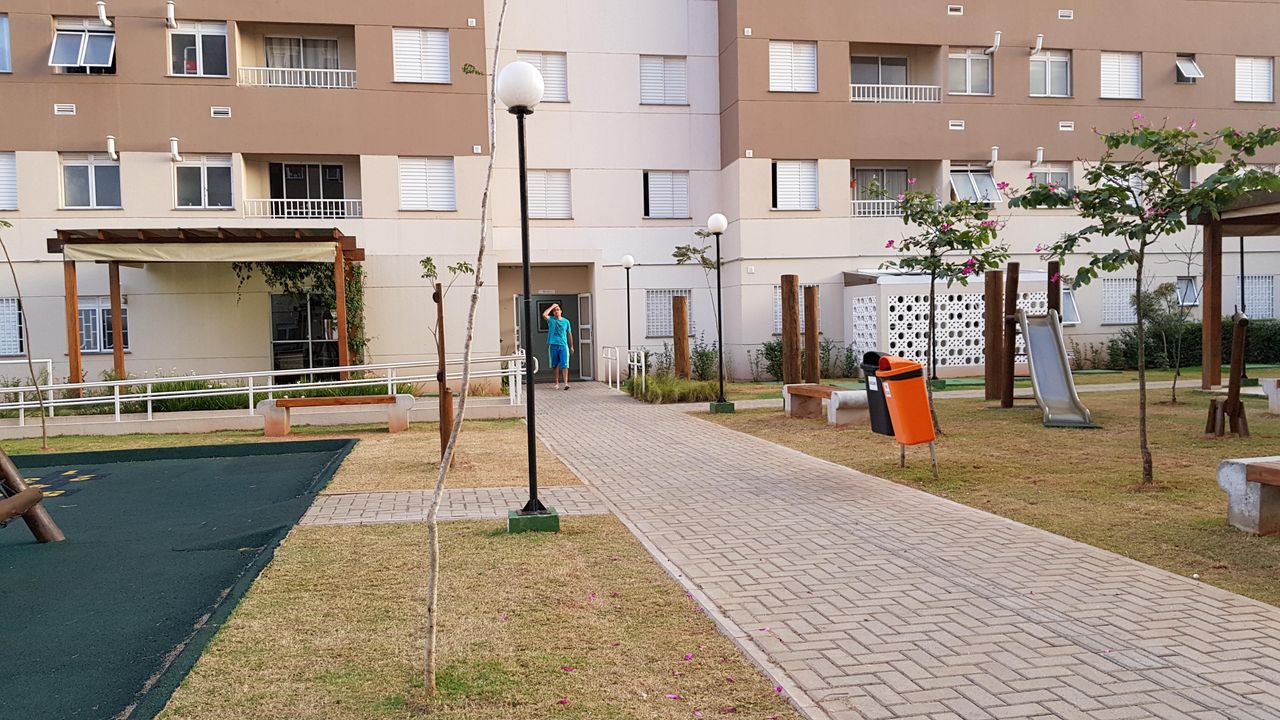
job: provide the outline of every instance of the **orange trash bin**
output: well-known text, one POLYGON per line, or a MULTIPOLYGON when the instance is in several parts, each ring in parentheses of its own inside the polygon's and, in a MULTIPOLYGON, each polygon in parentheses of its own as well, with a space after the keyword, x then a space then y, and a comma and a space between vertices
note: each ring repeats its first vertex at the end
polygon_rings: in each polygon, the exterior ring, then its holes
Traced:
POLYGON ((895 356, 885 356, 880 359, 880 368, 876 375, 882 387, 897 442, 902 445, 914 445, 930 443, 936 439, 929 404, 923 369, 919 363, 895 356))

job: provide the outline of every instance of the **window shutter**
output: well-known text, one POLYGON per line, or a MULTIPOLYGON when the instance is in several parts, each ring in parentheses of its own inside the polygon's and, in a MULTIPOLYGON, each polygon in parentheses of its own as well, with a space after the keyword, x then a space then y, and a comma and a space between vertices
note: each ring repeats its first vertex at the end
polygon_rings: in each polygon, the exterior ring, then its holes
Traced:
POLYGON ((393 28, 393 37, 394 79, 401 82, 451 83, 450 64, 449 32, 445 29, 393 28))
POLYGON ((771 41, 769 47, 769 91, 790 91, 794 89, 793 76, 793 44, 788 42, 771 41))
POLYGON ((0 209, 17 210, 16 156, 14 152, 0 152, 0 209))
POLYGON ((567 56, 563 53, 549 53, 526 51, 517 53, 517 59, 528 63, 539 69, 543 76, 544 82, 544 102, 568 102, 567 77, 567 56))
POLYGON ((1101 57, 1101 97, 1106 98, 1127 98, 1134 99, 1141 98, 1142 88, 1142 72, 1141 53, 1132 53, 1102 52, 1101 57))
POLYGON ((776 161, 777 203, 776 210, 817 210, 817 162, 810 159, 802 161, 776 161))
POLYGON ((24 350, 22 340, 21 316, 17 298, 0 298, 0 355, 8 356, 22 354, 24 350))
POLYGON ((812 42, 770 41, 770 91, 817 92, 817 44, 812 42))
POLYGON ((528 214, 530 218, 547 218, 546 199, 546 171, 532 170, 527 173, 528 214))
POLYGON ((1237 57, 1236 62, 1236 101, 1257 102, 1272 102, 1274 98, 1273 85, 1274 63, 1272 58, 1262 57, 1237 57))
POLYGON ((400 201, 401 209, 408 210, 426 210, 429 200, 429 193, 427 187, 427 160, 423 158, 400 158, 400 201))
POLYGON ((454 160, 450 157, 442 158, 400 158, 401 209, 408 210, 456 211, 456 197, 454 167, 454 160))
POLYGON ((649 207, 647 218, 689 218, 688 188, 689 172, 661 171, 645 171, 648 179, 647 192, 649 207))
POLYGON ((665 58, 654 56, 641 56, 640 61, 641 104, 666 104, 665 75, 665 58))
POLYGON ((529 217, 541 219, 568 219, 572 218, 571 207, 571 197, 570 174, 569 170, 530 170, 528 176, 529 217))
POLYGON ((665 104, 682 105, 688 103, 687 80, 687 61, 685 57, 669 57, 664 59, 665 78, 664 87, 664 100, 665 104))

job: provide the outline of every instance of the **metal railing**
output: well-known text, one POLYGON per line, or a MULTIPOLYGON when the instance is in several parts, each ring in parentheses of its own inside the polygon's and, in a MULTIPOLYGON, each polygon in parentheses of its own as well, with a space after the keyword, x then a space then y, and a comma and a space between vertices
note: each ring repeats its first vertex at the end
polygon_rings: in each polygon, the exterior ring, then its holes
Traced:
POLYGON ((900 204, 894 199, 869 199, 867 200, 852 200, 851 205, 852 215, 856 217, 899 217, 903 214, 900 204))
POLYGON ((620 354, 622 350, 617 346, 606 346, 603 351, 603 357, 605 361, 605 376, 606 384, 612 389, 621 391, 622 379, 622 366, 620 354))
POLYGON ((314 88, 341 89, 354 89, 356 85, 356 71, 343 69, 276 68, 258 67, 241 67, 238 74, 238 83, 243 86, 314 88))
POLYGON ((632 349, 628 351, 628 376, 633 379, 637 377, 639 378, 641 393, 647 392, 647 351, 642 349, 632 349))
POLYGON ((851 102, 903 103, 941 103, 941 87, 928 85, 851 84, 851 102))
MULTIPOLYGON (((53 361, 50 359, 35 359, 31 362, 36 365, 43 365, 45 369, 44 377, 47 381, 51 381, 53 377, 53 361)), ((22 375, 28 375, 27 360, 23 358, 18 359, 0 360, 0 365, 18 364, 22 366, 22 375)), ((45 403, 47 408, 47 414, 52 418, 54 414, 54 410, 50 403, 54 400, 54 393, 49 389, 45 403)), ((1 394, 4 388, 0 388, 1 394)))
MULTIPOLYGON (((382 363, 288 370, 127 379, 73 384, 69 383, 0 388, 0 395, 17 395, 18 401, 0 403, 0 412, 17 411, 19 426, 25 426, 27 410, 40 408, 34 393, 49 393, 45 404, 51 415, 56 408, 79 408, 95 406, 111 406, 116 423, 122 420, 124 404, 145 403, 146 420, 153 420, 155 401, 210 397, 245 396, 244 406, 250 415, 255 415, 256 401, 299 391, 358 387, 385 388, 387 394, 396 394, 396 385, 437 383, 435 361, 410 362, 382 363), (176 383, 208 383, 209 387, 174 390, 156 390, 156 386, 172 385, 176 383), (368 375, 341 380, 312 380, 311 376, 338 375, 341 373, 368 375), (83 392, 88 396, 70 395, 74 392, 83 392), (288 378, 297 378, 292 382, 279 382, 288 378), (69 397, 56 397, 62 392, 69 397)), ((523 402, 522 383, 525 357, 522 352, 506 356, 474 358, 472 379, 503 378, 508 382, 508 400, 512 406, 523 402)), ((462 365, 461 358, 446 361, 446 380, 461 379, 461 372, 449 372, 447 368, 462 365)))
POLYGON ((362 199, 246 199, 244 202, 245 216, 253 218, 362 218, 362 199))

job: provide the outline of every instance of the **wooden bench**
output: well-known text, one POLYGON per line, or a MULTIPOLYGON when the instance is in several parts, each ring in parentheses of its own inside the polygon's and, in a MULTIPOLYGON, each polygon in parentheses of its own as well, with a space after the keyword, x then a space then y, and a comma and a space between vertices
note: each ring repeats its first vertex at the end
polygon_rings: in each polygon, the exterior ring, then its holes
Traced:
POLYGON ((272 399, 260 401, 257 405, 257 411, 263 415, 265 435, 269 437, 283 437, 289 435, 291 427, 290 411, 294 408, 343 407, 374 405, 387 405, 389 432, 395 433, 407 430, 409 422, 408 415, 415 402, 414 396, 406 394, 392 395, 346 396, 289 398, 272 399))
POLYGON ((1229 460, 1222 463, 1218 472, 1218 483, 1228 494, 1228 522, 1237 529, 1257 535, 1280 534, 1280 456, 1229 460))
POLYGON ((1276 415, 1280 415, 1280 378, 1262 378, 1259 382, 1262 389, 1268 400, 1268 413, 1276 415))
POLYGON ((807 419, 822 417, 822 402, 827 401, 827 424, 835 426, 869 423, 869 414, 866 391, 814 384, 791 384, 783 386, 784 410, 788 417, 807 419))

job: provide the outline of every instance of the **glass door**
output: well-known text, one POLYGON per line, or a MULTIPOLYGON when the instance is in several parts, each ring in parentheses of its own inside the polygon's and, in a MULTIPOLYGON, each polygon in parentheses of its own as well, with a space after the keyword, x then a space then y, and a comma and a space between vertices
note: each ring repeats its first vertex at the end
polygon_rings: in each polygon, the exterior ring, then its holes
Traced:
POLYGON ((580 379, 588 380, 593 379, 594 364, 593 311, 591 300, 591 294, 578 294, 578 317, 577 338, 579 346, 578 350, 579 374, 580 379))

